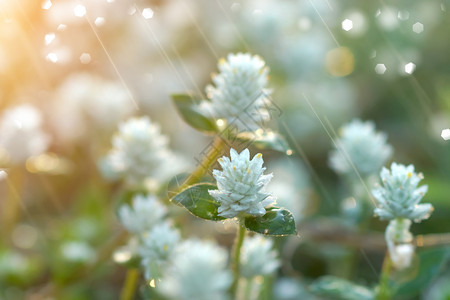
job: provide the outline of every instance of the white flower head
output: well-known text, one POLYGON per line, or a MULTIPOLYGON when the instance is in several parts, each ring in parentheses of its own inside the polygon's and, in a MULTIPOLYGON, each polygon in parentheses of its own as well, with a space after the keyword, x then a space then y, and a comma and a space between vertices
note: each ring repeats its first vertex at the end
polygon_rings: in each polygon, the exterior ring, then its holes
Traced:
POLYGON ((161 270, 167 262, 170 256, 174 250, 180 239, 180 235, 178 231, 173 228, 170 223, 164 222, 153 227, 153 229, 148 232, 141 235, 141 244, 138 248, 138 251, 142 259, 142 265, 145 270, 145 276, 148 280, 152 278, 159 277, 161 270))
POLYGON ((108 170, 107 177, 121 177, 130 185, 138 185, 143 184, 145 180, 151 178, 157 181, 165 180, 175 173, 179 170, 179 164, 176 163, 176 158, 172 152, 168 149, 168 141, 167 137, 161 134, 159 126, 152 123, 148 117, 143 117, 139 118, 132 118, 123 123, 119 124, 119 131, 112 139, 113 148, 103 162, 102 170, 108 170))
POLYGON ((218 299, 219 300, 228 299, 227 293, 232 281, 232 277, 230 272, 227 268, 227 264, 228 258, 227 251, 210 242, 204 242, 196 240, 189 240, 182 243, 175 251, 170 261, 171 265, 164 269, 160 284, 156 288, 161 294, 170 299, 189 300, 193 299, 202 300, 218 299))
POLYGON ((130 116, 135 110, 135 104, 127 91, 119 81, 113 81, 88 73, 76 73, 67 77, 57 89, 54 96, 54 100, 51 107, 50 122, 58 139, 64 142, 76 140, 86 135, 87 131, 92 129, 111 130, 121 121, 130 116))
POLYGON ((220 60, 218 66, 220 72, 212 78, 214 85, 207 86, 206 92, 210 102, 204 101, 200 107, 208 114, 215 118, 221 118, 225 119, 230 123, 235 123, 240 131, 253 131, 260 128, 260 124, 266 121, 270 118, 267 106, 270 101, 268 97, 271 91, 266 88, 268 80, 268 67, 265 66, 265 62, 258 56, 253 56, 247 53, 239 53, 235 54, 229 54, 227 60, 223 59, 220 60))
POLYGON ((6 152, 9 162, 13 164, 20 164, 25 162, 29 157, 44 153, 47 149, 50 142, 50 138, 42 129, 42 117, 40 111, 28 104, 24 104, 19 106, 5 110, 0 121, 0 148, 1 152, 6 152))
POLYGON ((217 170, 213 170, 213 175, 217 181, 218 190, 209 190, 209 194, 221 204, 218 210, 220 216, 227 218, 233 218, 244 213, 257 216, 263 216, 266 212, 265 207, 275 201, 275 199, 272 194, 265 191, 265 187, 272 177, 272 174, 264 175, 263 173, 266 168, 262 167, 263 163, 262 155, 258 153, 250 160, 249 150, 245 149, 239 155, 234 149, 230 149, 230 158, 224 156, 218 160, 222 168, 222 171, 217 170))
POLYGON ((406 218, 418 222, 429 217, 433 209, 432 204, 419 204, 428 189, 428 185, 418 186, 419 182, 423 179, 423 175, 415 173, 413 165, 404 166, 400 164, 392 163, 391 170, 383 168, 380 174, 382 181, 382 185, 372 190, 372 193, 378 202, 378 206, 375 210, 375 214, 379 216, 381 220, 390 220, 396 218, 406 218))
POLYGON ((118 212, 121 222, 128 231, 137 234, 142 234, 152 229, 156 224, 160 223, 167 213, 166 207, 158 201, 155 197, 150 195, 146 196, 140 195, 136 195, 132 200, 131 206, 127 204, 122 205, 119 209, 118 212))
POLYGON ((273 241, 260 235, 256 235, 246 239, 243 244, 241 255, 241 272, 243 277, 250 278, 262 275, 262 276, 271 274, 279 267, 280 263, 279 259, 277 258, 278 254, 276 250, 273 249, 273 241))
POLYGON ((383 133, 375 131, 375 124, 369 121, 363 122, 356 119, 341 128, 341 133, 337 143, 337 148, 330 153, 329 159, 329 163, 332 169, 341 174, 352 174, 355 172, 352 165, 353 164, 357 171, 364 177, 377 173, 391 156, 393 152, 392 147, 386 143, 388 137, 383 133))

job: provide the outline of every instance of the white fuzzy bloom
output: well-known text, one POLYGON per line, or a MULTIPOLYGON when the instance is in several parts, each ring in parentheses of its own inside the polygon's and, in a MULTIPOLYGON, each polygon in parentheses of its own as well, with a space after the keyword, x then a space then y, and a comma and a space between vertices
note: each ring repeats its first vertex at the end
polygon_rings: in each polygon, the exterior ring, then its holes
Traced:
POLYGON ((166 222, 154 226, 152 230, 141 235, 141 244, 138 248, 138 252, 142 259, 141 263, 145 271, 145 276, 148 281, 152 278, 159 277, 161 270, 167 262, 170 256, 174 250, 180 239, 180 235, 178 231, 173 228, 170 223, 166 222))
POLYGON ((396 268, 400 270, 406 268, 408 268, 411 264, 412 259, 414 255, 414 246, 411 244, 404 244, 400 245, 394 246, 393 251, 390 252, 390 257, 395 267, 396 268))
POLYGON ((383 167, 380 176, 383 183, 371 191, 378 203, 378 207, 374 209, 375 214, 383 220, 389 220, 397 218, 407 218, 416 222, 429 218, 433 210, 433 206, 430 203, 420 204, 421 201, 428 189, 427 185, 418 186, 423 177, 422 173, 415 173, 413 164, 406 166, 393 162, 390 170, 383 167))
POLYGON ((258 56, 253 56, 249 54, 236 53, 238 54, 229 54, 227 60, 223 59, 220 60, 218 66, 220 73, 212 77, 214 85, 207 86, 206 91, 210 102, 205 101, 201 107, 205 112, 215 118, 221 118, 225 119, 230 123, 235 123, 240 131, 252 131, 260 128, 260 124, 271 118, 267 109, 269 102, 268 96, 271 92, 266 87, 268 80, 268 69, 265 65, 265 62, 258 56))
POLYGON ((263 163, 262 155, 258 153, 250 161, 249 150, 245 149, 239 155, 234 149, 230 149, 230 155, 231 159, 225 156, 217 160, 222 167, 222 171, 217 170, 213 170, 213 175, 217 181, 218 190, 209 190, 209 194, 218 201, 221 205, 218 210, 220 216, 227 218, 232 218, 242 214, 248 214, 258 216, 264 215, 266 212, 265 207, 275 201, 275 199, 272 194, 265 191, 265 187, 272 177, 272 174, 264 175, 263 173, 266 168, 262 167, 263 163))
POLYGON ((120 220, 126 229, 130 232, 137 234, 142 234, 152 229, 156 224, 160 223, 167 213, 166 207, 158 201, 155 197, 150 195, 146 196, 140 195, 136 195, 132 200, 131 206, 124 204, 119 208, 118 212, 120 220))
POLYGON ((280 266, 280 262, 277 257, 278 255, 277 251, 273 249, 273 241, 260 235, 256 235, 246 239, 243 244, 241 255, 241 272, 243 277, 250 278, 257 276, 261 276, 268 275, 272 273, 280 266))
POLYGON ((131 115, 135 109, 135 104, 127 91, 120 82, 112 81, 87 73, 79 73, 69 76, 56 90, 51 109, 50 121, 58 138, 63 141, 70 141, 75 140, 85 135, 88 130, 92 130, 92 125, 96 128, 107 130, 113 129, 118 123, 131 115))
POLYGON ((177 158, 168 148, 168 138, 161 134, 159 126, 152 123, 148 117, 143 117, 139 118, 132 118, 123 123, 119 124, 119 131, 112 139, 113 148, 108 154, 103 163, 102 169, 110 172, 104 175, 107 177, 117 177, 122 178, 130 185, 141 185, 145 180, 150 178, 159 182, 167 179, 178 172, 181 168, 177 158))
POLYGON ((0 120, 0 152, 6 152, 8 161, 13 164, 19 164, 23 163, 31 156, 39 155, 46 151, 49 145, 50 138, 42 129, 42 117, 40 112, 34 107, 28 104, 24 104, 19 106, 5 110, 0 120))
POLYGON ((161 279, 161 283, 157 285, 157 289, 161 294, 170 299, 185 300, 189 300, 193 299, 200 300, 207 300, 214 299, 221 300, 228 299, 227 293, 232 281, 232 277, 230 272, 227 268, 228 255, 226 250, 221 248, 216 245, 209 242, 203 242, 196 240, 189 240, 184 242, 175 250, 174 254, 171 258, 171 265, 164 269, 163 275, 161 279))
POLYGON ((337 142, 337 148, 330 153, 329 160, 329 164, 337 173, 344 174, 353 174, 355 171, 353 165, 363 178, 377 173, 391 156, 393 151, 392 147, 387 142, 387 136, 383 133, 375 131, 375 124, 369 121, 365 122, 358 120, 354 120, 340 129, 341 134, 337 142))
POLYGON ((450 140, 450 129, 444 129, 443 131, 442 129, 441 137, 445 140, 450 140))

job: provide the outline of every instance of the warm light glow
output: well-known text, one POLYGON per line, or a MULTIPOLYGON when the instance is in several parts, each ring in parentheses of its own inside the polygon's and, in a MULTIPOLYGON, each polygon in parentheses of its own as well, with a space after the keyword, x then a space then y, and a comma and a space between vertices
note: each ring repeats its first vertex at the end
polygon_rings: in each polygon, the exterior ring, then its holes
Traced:
POLYGON ((326 68, 328 72, 332 75, 337 77, 341 77, 346 76, 352 73, 354 69, 354 56, 350 49, 343 47, 339 47, 329 51, 326 56, 326 68))

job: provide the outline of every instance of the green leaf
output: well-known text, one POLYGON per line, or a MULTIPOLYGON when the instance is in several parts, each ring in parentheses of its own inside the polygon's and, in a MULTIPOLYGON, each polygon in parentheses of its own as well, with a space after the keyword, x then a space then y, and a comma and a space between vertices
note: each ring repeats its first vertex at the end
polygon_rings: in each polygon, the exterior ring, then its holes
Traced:
POLYGON ((325 276, 318 279, 310 285, 310 290, 311 292, 320 296, 329 297, 330 299, 351 300, 374 300, 374 292, 370 289, 366 287, 359 285, 353 283, 344 279, 332 276, 325 276))
POLYGON ((199 184, 193 185, 187 188, 174 197, 172 201, 176 202, 182 205, 187 209, 194 215, 207 220, 211 220, 215 221, 224 220, 225 218, 218 215, 218 209, 221 204, 209 195, 208 190, 218 189, 215 185, 208 183, 201 183, 199 184))
POLYGON ((175 105, 178 112, 184 121, 192 127, 200 131, 205 132, 217 132, 218 130, 214 119, 209 118, 202 114, 198 108, 198 104, 200 103, 200 100, 191 95, 187 94, 172 94, 171 97, 175 105))
POLYGON ((442 270, 445 265, 449 260, 450 256, 450 247, 440 247, 418 252, 419 260, 419 268, 416 277, 412 280, 399 284, 393 283, 396 297, 403 299, 410 299, 425 289, 436 277, 442 270))
POLYGON ((251 141, 251 144, 257 148, 262 150, 269 149, 287 153, 292 152, 287 142, 282 135, 276 132, 270 131, 264 131, 263 133, 245 132, 240 133, 235 137, 239 140, 244 141, 251 141))
POLYGON ((259 233, 267 235, 281 236, 286 235, 294 235, 297 233, 294 218, 291 213, 291 212, 283 208, 278 208, 275 207, 267 209, 266 215, 260 216, 245 216, 245 227, 249 230, 259 233))

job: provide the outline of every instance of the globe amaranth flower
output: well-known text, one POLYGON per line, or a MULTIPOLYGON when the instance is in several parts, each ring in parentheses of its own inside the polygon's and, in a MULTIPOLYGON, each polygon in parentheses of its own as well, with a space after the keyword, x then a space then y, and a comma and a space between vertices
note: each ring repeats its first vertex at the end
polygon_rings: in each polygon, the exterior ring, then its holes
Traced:
POLYGON ((114 128, 118 122, 122 121, 131 115, 135 110, 135 106, 131 97, 120 81, 111 81, 93 74, 85 72, 69 75, 56 90, 50 108, 52 113, 49 117, 49 120, 57 139, 65 143, 74 141, 85 136, 89 133, 98 129, 103 130, 110 130, 114 128))
POLYGON ((337 140, 336 149, 331 152, 329 158, 329 166, 339 174, 351 174, 355 172, 353 165, 362 177, 366 177, 377 173, 391 156, 393 152, 392 147, 386 143, 387 137, 384 133, 375 131, 375 127, 374 123, 369 121, 363 122, 356 119, 341 128, 340 136, 337 140))
POLYGON ((256 235, 246 239, 243 244, 241 252, 241 275, 247 278, 251 278, 257 276, 262 276, 270 274, 276 270, 280 264, 278 257, 277 251, 273 249, 273 241, 267 238, 260 235, 256 235))
POLYGON ((169 222, 165 222, 155 225, 150 231, 141 235, 141 243, 138 248, 138 252, 141 258, 142 258, 141 263, 145 271, 145 275, 146 279, 156 278, 160 276, 161 271, 167 263, 170 256, 173 252, 180 239, 180 235, 178 231, 173 228, 169 222))
POLYGON ((118 214, 121 222, 128 231, 137 234, 142 234, 152 229, 157 224, 161 222, 167 213, 166 207, 162 204, 153 196, 136 195, 132 200, 131 206, 127 204, 122 205, 118 210, 118 214))
POLYGON ((245 149, 239 155, 234 149, 230 149, 230 158, 226 157, 219 158, 218 162, 222 166, 222 171, 217 170, 213 170, 213 175, 217 181, 218 190, 209 190, 209 194, 221 204, 218 209, 219 215, 229 219, 244 214, 248 214, 258 216, 264 215, 266 211, 264 207, 276 201, 272 194, 265 191, 265 187, 272 177, 272 174, 264 175, 263 173, 266 168, 262 167, 263 163, 262 155, 258 153, 250 161, 249 150, 245 149))
POLYGON ((425 185, 418 187, 419 182, 423 179, 423 175, 415 173, 413 165, 404 166, 393 162, 390 170, 383 168, 380 174, 382 181, 382 185, 372 190, 372 193, 378 202, 378 206, 375 210, 375 214, 379 216, 381 220, 390 220, 396 218, 406 218, 418 222, 429 217, 433 209, 432 204, 419 204, 419 203, 427 191, 429 186, 425 185))
POLYGON ((177 157, 168 149, 168 138, 161 134, 159 126, 152 123, 148 117, 141 117, 139 118, 133 118, 119 125, 119 131, 112 139, 113 148, 102 163, 101 170, 107 171, 104 175, 111 178, 123 178, 130 185, 140 185, 150 178, 158 182, 166 179, 178 171, 177 157))
POLYGON ((227 251, 210 242, 204 242, 196 240, 187 240, 178 246, 171 257, 169 266, 163 270, 160 284, 156 286, 157 290, 164 296, 169 299, 186 300, 197 299, 195 300, 227 299, 227 291, 231 285, 232 279, 231 273, 227 268, 227 264, 228 258, 227 251))
POLYGON ((210 101, 204 101, 200 107, 204 112, 212 117, 225 119, 230 123, 235 123, 240 131, 253 131, 260 128, 260 124, 268 120, 270 117, 267 107, 270 102, 268 96, 270 92, 266 87, 268 80, 268 69, 265 65, 265 62, 258 56, 253 56, 247 53, 239 53, 235 54, 229 54, 227 60, 223 59, 220 60, 218 66, 220 73, 212 77, 214 85, 207 86, 206 91, 208 97, 210 101))
POLYGON ((24 104, 19 106, 5 110, 1 117, 0 124, 0 160, 3 160, 2 157, 6 160, 4 163, 20 164, 25 162, 30 156, 39 155, 46 151, 50 142, 50 138, 42 129, 42 117, 40 111, 28 104, 24 104))

